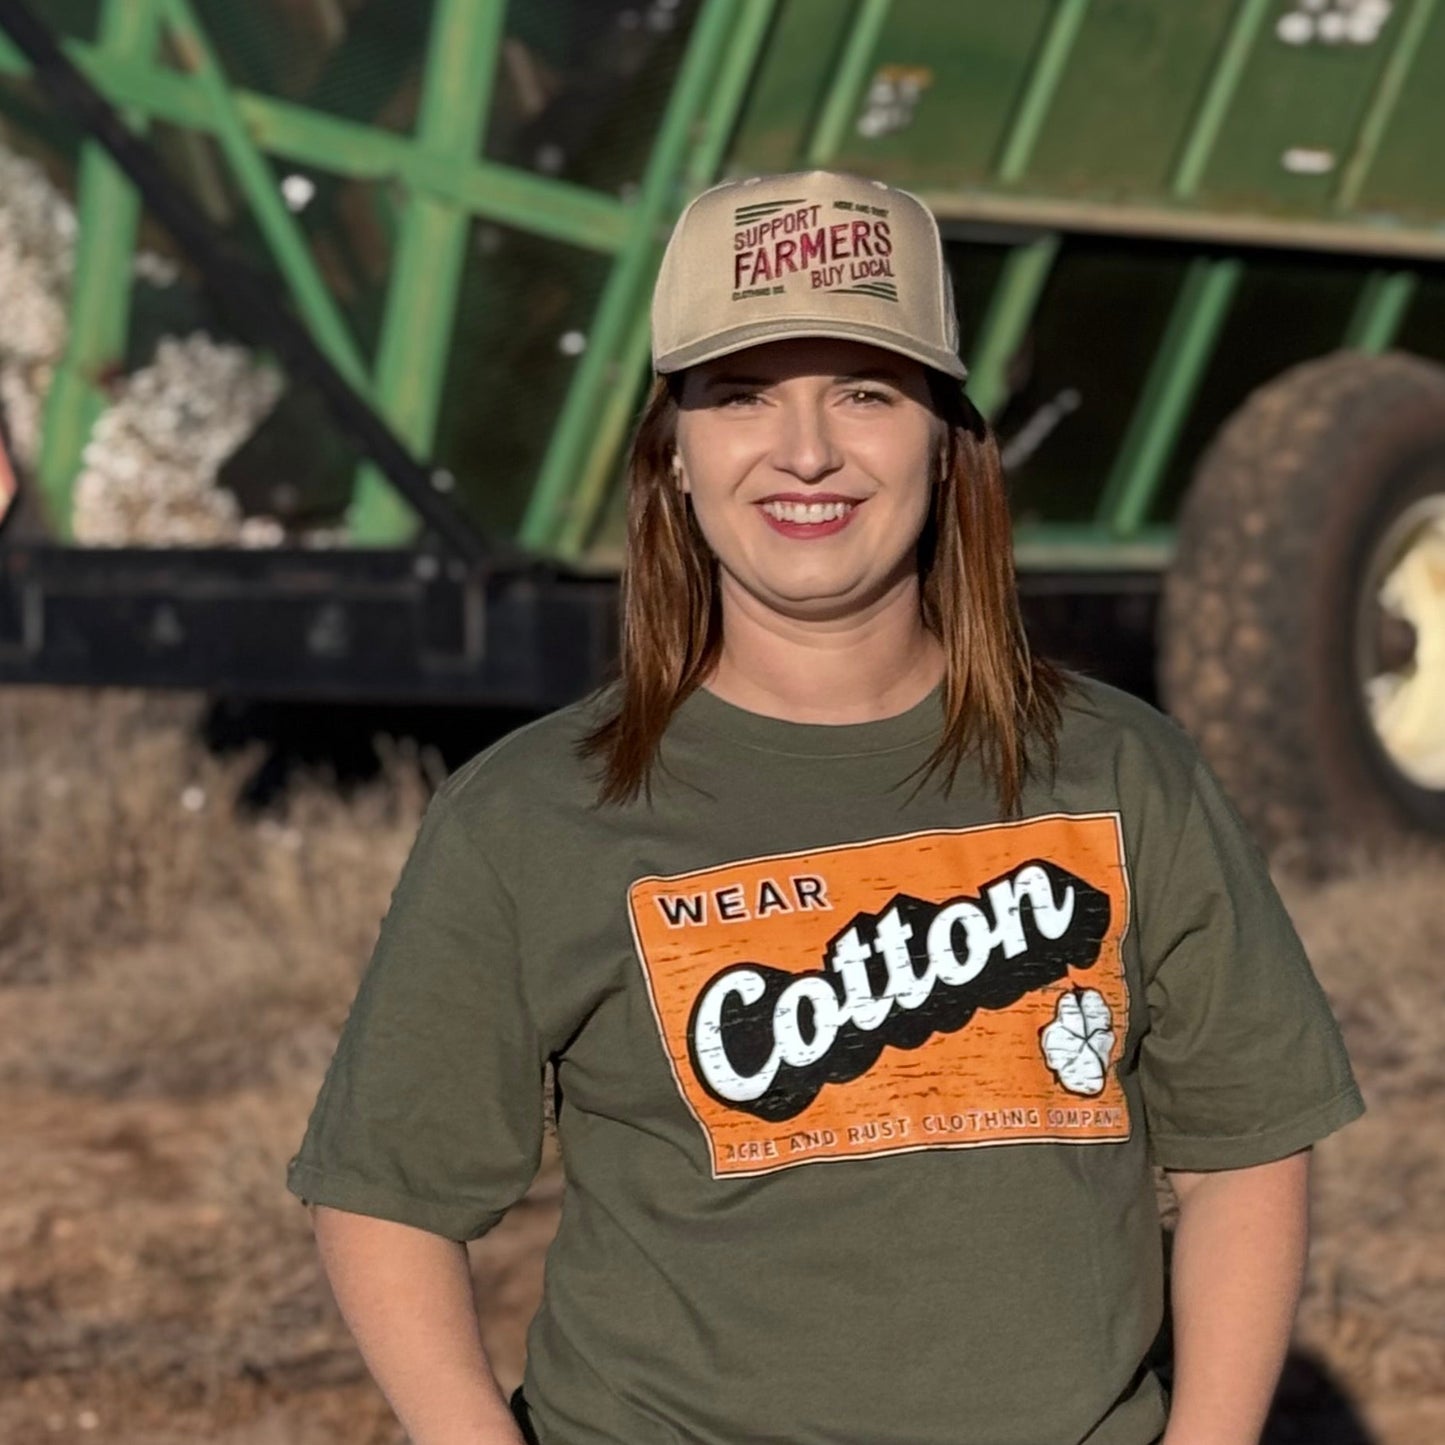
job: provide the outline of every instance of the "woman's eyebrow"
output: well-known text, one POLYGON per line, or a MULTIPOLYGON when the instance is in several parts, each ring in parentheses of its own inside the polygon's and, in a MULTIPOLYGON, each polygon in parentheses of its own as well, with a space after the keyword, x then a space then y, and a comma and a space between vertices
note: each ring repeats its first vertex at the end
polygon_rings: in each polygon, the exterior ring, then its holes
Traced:
POLYGON ((901 374, 887 366, 864 369, 835 376, 835 382, 882 381, 901 386, 901 374))
POLYGON ((712 375, 705 381, 705 390, 711 390, 734 386, 742 386, 760 388, 770 385, 770 381, 765 378, 734 373, 712 375))
MULTIPOLYGON (((887 366, 860 369, 835 375, 833 379, 834 383, 850 383, 870 380, 887 382, 897 386, 902 384, 901 373, 887 366)), ((775 384, 775 378, 731 373, 709 376, 704 383, 705 391, 735 386, 762 388, 775 384)))

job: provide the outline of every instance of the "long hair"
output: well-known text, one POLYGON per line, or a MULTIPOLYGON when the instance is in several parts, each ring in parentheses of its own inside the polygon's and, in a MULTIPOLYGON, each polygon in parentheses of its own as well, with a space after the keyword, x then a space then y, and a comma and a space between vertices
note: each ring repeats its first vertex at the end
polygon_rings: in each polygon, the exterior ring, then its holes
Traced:
MULTIPOLYGON (((1053 664, 1031 655, 1020 616, 1014 570, 1010 521, 998 448, 990 427, 956 382, 932 370, 928 373, 932 405, 947 427, 948 447, 918 548, 922 620, 942 645, 945 659, 942 693, 944 724, 937 747, 924 765, 924 776, 940 775, 947 790, 969 752, 975 750, 985 776, 994 786, 1002 816, 1017 815, 1025 779, 1040 747, 1052 761, 1056 752, 1063 678, 1053 664)), ((622 581, 620 683, 612 711, 580 744, 584 756, 602 760, 599 802, 621 804, 646 791, 664 732, 678 706, 711 675, 723 641, 716 564, 672 469, 680 378, 656 379, 633 439, 627 467, 628 509, 626 564, 622 581)))

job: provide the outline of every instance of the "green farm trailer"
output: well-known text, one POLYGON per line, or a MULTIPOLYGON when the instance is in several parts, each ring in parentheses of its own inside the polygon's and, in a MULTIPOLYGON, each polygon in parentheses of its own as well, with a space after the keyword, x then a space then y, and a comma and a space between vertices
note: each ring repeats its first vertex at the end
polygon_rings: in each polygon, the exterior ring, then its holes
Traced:
POLYGON ((1445 834, 1445 84, 1445 7, 1431 0, 423 0, 0 0, 0 416, 19 495, 0 541, 0 680, 200 687, 242 695, 556 705, 600 680, 611 653, 623 520, 619 462, 648 376, 647 295, 671 217, 715 178, 825 164, 878 177, 923 195, 945 227, 973 400, 998 429, 1011 482, 1021 582, 1033 625, 1064 648, 1156 633, 1159 688, 1269 842, 1375 829, 1445 834))

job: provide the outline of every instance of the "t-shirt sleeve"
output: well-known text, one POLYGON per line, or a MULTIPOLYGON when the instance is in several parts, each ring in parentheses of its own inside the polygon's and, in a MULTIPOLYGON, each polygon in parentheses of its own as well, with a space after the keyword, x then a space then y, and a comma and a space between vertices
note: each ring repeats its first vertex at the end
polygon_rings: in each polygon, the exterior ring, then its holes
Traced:
POLYGON ((1141 1043, 1139 1071, 1153 1157, 1165 1169, 1207 1171, 1260 1165, 1304 1148, 1358 1116, 1364 1110, 1335 1020, 1257 847, 1206 765, 1197 761, 1188 808, 1169 863, 1152 887, 1140 887, 1139 916, 1149 1022, 1141 1043))
POLYGON ((406 1223, 453 1239, 474 1239, 490 1229, 527 1188, 538 1169, 543 1132, 543 1049, 524 995, 512 902, 484 852, 477 847, 455 800, 443 790, 433 798, 403 871, 298 1151, 288 1167, 287 1187, 305 1201, 406 1223))

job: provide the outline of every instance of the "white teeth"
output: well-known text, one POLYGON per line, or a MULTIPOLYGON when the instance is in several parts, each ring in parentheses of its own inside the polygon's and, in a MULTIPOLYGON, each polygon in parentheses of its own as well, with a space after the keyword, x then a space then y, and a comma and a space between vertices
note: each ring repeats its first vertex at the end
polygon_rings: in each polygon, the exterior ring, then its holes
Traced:
POLYGON ((820 524, 835 521, 847 515, 856 504, 844 501, 807 503, 783 501, 769 501, 762 504, 763 510, 773 519, 793 524, 820 524))

